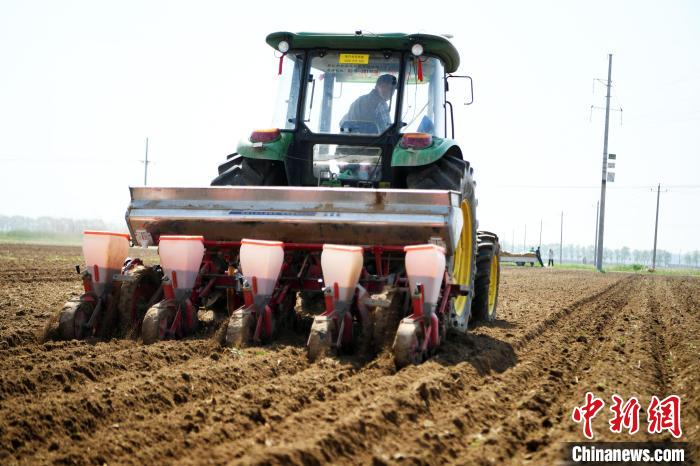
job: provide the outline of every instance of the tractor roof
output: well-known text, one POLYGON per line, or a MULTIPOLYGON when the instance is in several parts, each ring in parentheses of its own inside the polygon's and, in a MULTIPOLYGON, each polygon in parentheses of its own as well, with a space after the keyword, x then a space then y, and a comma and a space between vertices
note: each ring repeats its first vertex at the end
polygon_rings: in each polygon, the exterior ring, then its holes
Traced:
POLYGON ((275 32, 267 36, 266 41, 269 45, 276 49, 280 41, 284 40, 289 43, 291 49, 302 49, 325 48, 356 50, 383 50, 388 49, 395 50, 410 51, 413 44, 420 43, 424 48, 424 52, 439 57, 443 62, 448 73, 455 72, 459 66, 460 61, 458 52, 449 40, 442 36, 423 34, 388 33, 378 34, 352 34, 314 33, 302 32, 298 33, 284 32, 275 32))

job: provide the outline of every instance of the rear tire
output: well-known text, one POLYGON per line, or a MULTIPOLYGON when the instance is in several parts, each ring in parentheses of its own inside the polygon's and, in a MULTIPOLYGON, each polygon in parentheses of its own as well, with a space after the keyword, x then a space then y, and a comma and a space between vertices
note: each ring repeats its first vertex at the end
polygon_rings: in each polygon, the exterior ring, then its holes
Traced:
POLYGON ((450 155, 446 155, 430 164, 409 168, 406 175, 406 186, 410 189, 424 189, 451 190, 462 192, 465 170, 468 170, 468 163, 455 156, 450 155))
POLYGON ((409 168, 406 177, 406 188, 412 189, 451 190, 462 193, 462 208, 464 222, 470 222, 470 229, 466 231, 467 225, 463 226, 463 232, 469 237, 460 238, 460 253, 468 256, 461 259, 455 253, 450 272, 454 273, 458 283, 468 289, 468 294, 457 298, 452 301, 448 318, 448 326, 463 332, 467 331, 472 312, 476 266, 476 232, 478 225, 476 218, 476 212, 475 183, 473 179, 473 170, 468 162, 455 155, 447 154, 434 162, 427 165, 409 168), (456 263, 460 263, 459 274, 457 273, 456 263))
POLYGON ((473 305, 473 313, 475 321, 482 322, 490 322, 495 321, 500 277, 500 263, 498 255, 500 251, 500 247, 498 238, 495 234, 488 232, 479 232, 477 240, 478 244, 477 249, 477 269, 475 283, 475 295, 473 305))
POLYGON ((238 163, 239 164, 243 157, 236 153, 232 153, 227 156, 225 162, 219 164, 218 169, 218 174, 220 175, 225 172, 238 163))
POLYGON ((270 160, 246 158, 238 154, 233 154, 228 160, 219 166, 219 174, 211 183, 212 186, 287 186, 287 181, 284 162, 270 160))

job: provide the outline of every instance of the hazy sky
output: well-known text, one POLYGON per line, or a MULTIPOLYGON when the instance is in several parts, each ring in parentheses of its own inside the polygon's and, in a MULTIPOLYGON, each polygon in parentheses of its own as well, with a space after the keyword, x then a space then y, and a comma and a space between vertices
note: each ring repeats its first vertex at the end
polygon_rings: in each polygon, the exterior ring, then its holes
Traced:
POLYGON ((564 242, 590 245, 594 240, 595 204, 599 196, 604 110, 590 110, 605 105, 604 79, 607 73, 607 53, 613 53, 613 107, 625 109, 611 114, 609 152, 618 154, 616 180, 608 189, 605 243, 610 247, 652 248, 656 194, 650 190, 657 182, 670 187, 661 196, 659 246, 675 253, 700 247, 700 2, 656 1, 457 2, 446 10, 446 3, 353 1, 262 2, 86 1, 0 1, 0 215, 97 217, 120 223, 129 201, 128 186, 142 184, 145 137, 151 139, 149 184, 165 186, 209 185, 217 166, 254 127, 269 127, 276 88, 277 59, 264 41, 266 34, 277 30, 350 32, 354 31, 450 33, 461 55, 460 73, 474 78, 475 103, 467 108, 456 102, 457 138, 476 172, 480 225, 522 245, 526 224, 528 246, 537 243, 541 218, 544 226, 542 242, 558 242, 560 213, 564 209, 564 242))

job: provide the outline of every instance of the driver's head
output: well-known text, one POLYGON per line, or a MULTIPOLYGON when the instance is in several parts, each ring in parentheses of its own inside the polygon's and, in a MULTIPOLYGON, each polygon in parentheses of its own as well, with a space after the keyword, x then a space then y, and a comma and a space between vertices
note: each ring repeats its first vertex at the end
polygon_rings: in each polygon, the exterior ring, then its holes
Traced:
POLYGON ((384 100, 390 100, 395 89, 396 89, 397 79, 396 77, 390 74, 383 74, 377 79, 375 87, 380 95, 384 100))

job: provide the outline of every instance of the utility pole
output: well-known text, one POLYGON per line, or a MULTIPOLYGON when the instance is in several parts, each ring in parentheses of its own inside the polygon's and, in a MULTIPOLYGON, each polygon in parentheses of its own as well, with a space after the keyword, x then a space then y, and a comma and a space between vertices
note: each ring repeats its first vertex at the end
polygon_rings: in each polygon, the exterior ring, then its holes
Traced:
POLYGON ((659 212, 660 190, 660 182, 657 187, 657 193, 656 216, 655 225, 654 242, 653 255, 652 270, 655 270, 656 261, 657 245, 658 222, 659 212))
POLYGON ((559 263, 562 264, 562 260, 563 242, 563 223, 564 213, 562 210, 561 214, 560 233, 559 263))
POLYGON ((524 230, 523 248, 523 251, 527 251, 526 244, 527 226, 525 223, 524 230))
POLYGON ((141 162, 144 163, 144 186, 147 186, 147 182, 148 164, 149 164, 148 157, 148 138, 146 138, 145 155, 145 160, 141 162))
POLYGON ((538 247, 541 247, 542 229, 543 223, 541 218, 540 227, 539 240, 538 247))
POLYGON ((599 201, 597 201, 596 206, 596 226, 595 231, 594 252, 594 263, 596 262, 597 258, 598 235, 598 230, 599 210, 599 201))
POLYGON ((515 228, 513 228, 512 233, 512 245, 511 243, 512 252, 515 252, 516 245, 515 244, 515 228))
POLYGON ((599 272, 602 272, 603 260, 603 250, 605 206, 606 184, 607 180, 608 146, 609 124, 611 80, 612 54, 609 54, 609 61, 607 85, 606 106, 605 120, 604 145, 602 167, 601 192, 599 214, 596 259, 596 267, 599 272))

